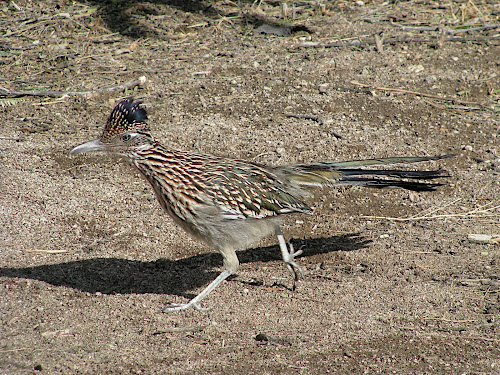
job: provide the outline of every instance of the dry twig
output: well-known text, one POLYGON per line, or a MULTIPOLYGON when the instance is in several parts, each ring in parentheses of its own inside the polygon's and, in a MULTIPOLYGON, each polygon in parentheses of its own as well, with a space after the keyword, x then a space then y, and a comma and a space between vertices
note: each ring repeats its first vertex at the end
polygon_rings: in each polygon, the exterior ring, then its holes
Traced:
MULTIPOLYGON (((372 45, 376 45, 377 43, 375 39, 362 41, 358 39, 362 38, 360 37, 353 38, 341 39, 330 42, 304 42, 299 44, 298 47, 322 47, 326 48, 339 47, 362 47, 372 45), (351 39, 350 43, 346 42, 351 39)), ((409 37, 403 36, 401 37, 395 37, 383 39, 383 44, 415 43, 427 43, 431 44, 435 43, 436 39, 435 37, 409 37)), ((500 39, 500 35, 495 35, 493 36, 472 36, 468 37, 450 36, 442 38, 444 42, 489 42, 500 39)))
POLYGON ((39 253, 52 254, 56 254, 65 253, 68 251, 66 250, 54 250, 36 249, 26 249, 25 252, 32 253, 39 253))
MULTIPOLYGON (((303 114, 302 114, 285 113, 285 116, 300 119, 308 119, 317 122, 321 125, 323 125, 325 120, 321 117, 313 115, 303 114)), ((344 137, 334 132, 332 133, 337 139, 341 139, 344 137)))
POLYGON ((397 222, 416 221, 429 220, 443 218, 457 218, 470 219, 480 217, 486 217, 499 216, 500 214, 492 211, 500 210, 500 205, 494 206, 488 208, 493 202, 478 207, 472 210, 462 213, 441 214, 437 215, 429 215, 438 211, 439 211, 455 202, 455 201, 449 204, 431 211, 426 214, 419 216, 415 216, 404 218, 393 217, 377 216, 359 216, 367 219, 377 219, 393 221, 397 222))
POLYGON ((29 96, 52 97, 65 98, 63 97, 82 95, 82 96, 99 94, 119 92, 139 86, 143 85, 147 80, 145 76, 142 76, 137 79, 132 80, 123 84, 95 90, 83 91, 66 91, 48 90, 12 91, 4 87, 0 86, 0 97, 16 97, 29 96))
POLYGON ((307 119, 312 120, 321 124, 323 124, 323 120, 321 117, 313 115, 301 114, 285 113, 285 116, 300 119, 307 119))
POLYGON ((352 84, 363 87, 368 88, 375 90, 385 91, 398 92, 417 95, 419 96, 448 101, 465 105, 474 105, 482 108, 469 107, 469 106, 465 107, 455 108, 453 109, 471 110, 486 109, 490 109, 482 104, 476 102, 464 101, 453 98, 442 97, 442 96, 409 90, 395 88, 381 87, 365 84, 355 81, 351 81, 352 84))

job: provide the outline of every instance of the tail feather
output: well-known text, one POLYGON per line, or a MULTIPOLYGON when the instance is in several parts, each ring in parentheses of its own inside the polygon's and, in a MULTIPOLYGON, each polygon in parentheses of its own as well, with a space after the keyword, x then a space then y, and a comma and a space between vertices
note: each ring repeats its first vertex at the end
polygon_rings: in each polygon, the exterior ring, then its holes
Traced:
POLYGON ((355 177, 347 179, 342 179, 337 182, 337 184, 342 185, 358 185, 375 188, 383 188, 387 187, 396 188, 402 188, 407 190, 418 191, 432 191, 443 185, 439 183, 427 183, 411 181, 397 180, 372 179, 366 178, 358 178, 355 177))
POLYGON ((351 168, 355 167, 378 166, 385 166, 395 164, 409 164, 419 162, 437 160, 453 157, 453 154, 447 154, 447 155, 424 157, 398 157, 384 158, 368 159, 348 161, 344 161, 325 163, 320 163, 316 165, 323 165, 336 168, 351 168))
POLYGON ((385 176, 395 178, 422 179, 430 179, 446 177, 451 177, 445 173, 448 173, 443 170, 421 171, 392 170, 373 170, 351 169, 339 169, 345 176, 349 176, 354 175, 354 176, 369 175, 385 176))
POLYGON ((434 190, 443 184, 436 183, 418 182, 414 180, 426 180, 446 177, 450 177, 445 170, 419 171, 415 171, 388 169, 361 169, 352 167, 371 166, 378 166, 405 163, 413 163, 441 159, 450 157, 453 155, 445 155, 443 156, 421 157, 404 157, 377 159, 372 159, 341 162, 323 163, 304 165, 299 165, 288 167, 282 167, 281 170, 285 172, 290 181, 302 186, 319 186, 339 184, 344 185, 358 185, 377 188, 392 187, 402 188, 415 191, 427 191, 434 190), (401 179, 409 179, 414 181, 406 181, 401 179))

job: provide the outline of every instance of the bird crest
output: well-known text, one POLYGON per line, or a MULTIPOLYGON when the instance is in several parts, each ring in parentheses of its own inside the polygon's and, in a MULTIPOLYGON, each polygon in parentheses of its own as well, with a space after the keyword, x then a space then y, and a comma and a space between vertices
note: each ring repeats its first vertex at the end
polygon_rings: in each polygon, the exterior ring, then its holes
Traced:
POLYGON ((134 102, 133 98, 131 97, 121 101, 114 107, 107 121, 101 140, 105 142, 105 141, 127 132, 134 132, 149 135, 150 131, 149 127, 147 124, 147 114, 145 109, 140 106, 141 102, 134 102))

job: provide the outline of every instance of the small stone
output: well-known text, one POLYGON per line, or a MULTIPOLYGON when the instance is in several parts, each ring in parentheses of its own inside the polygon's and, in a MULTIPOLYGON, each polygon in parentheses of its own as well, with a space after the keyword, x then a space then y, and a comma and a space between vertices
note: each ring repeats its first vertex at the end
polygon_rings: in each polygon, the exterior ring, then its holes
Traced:
POLYGON ((419 73, 425 70, 424 66, 420 64, 418 65, 413 65, 408 67, 408 71, 411 73, 419 73))
POLYGON ((260 333, 256 335, 255 340, 261 342, 268 342, 269 340, 269 339, 266 334, 262 333, 260 333))

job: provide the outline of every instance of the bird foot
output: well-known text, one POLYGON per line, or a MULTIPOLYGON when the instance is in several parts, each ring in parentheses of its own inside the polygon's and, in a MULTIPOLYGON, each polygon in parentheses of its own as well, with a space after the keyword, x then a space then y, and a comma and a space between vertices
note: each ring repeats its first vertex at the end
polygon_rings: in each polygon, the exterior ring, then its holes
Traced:
POLYGON ((185 310, 192 307, 193 308, 199 311, 208 311, 212 310, 215 306, 216 304, 213 305, 209 307, 202 307, 195 302, 191 301, 189 302, 184 304, 170 303, 170 305, 165 307, 160 310, 160 312, 169 312, 176 311, 185 310))
POLYGON ((302 249, 295 251, 293 245, 289 242, 286 247, 286 251, 282 251, 282 258, 294 279, 292 290, 296 289, 299 279, 304 278, 304 273, 301 267, 294 261, 295 257, 299 256, 303 253, 302 249))
MULTIPOLYGON (((295 263, 293 261, 296 257, 300 256, 303 253, 302 246, 299 250, 295 251, 294 248, 293 244, 289 241, 286 247, 286 251, 283 251, 282 257, 284 262, 288 264, 293 263, 295 263)), ((300 268, 297 264, 296 267, 300 269, 300 268)), ((303 272, 300 273, 303 274, 303 272)))
POLYGON ((294 279, 292 290, 296 289, 298 282, 300 278, 304 278, 304 273, 302 269, 294 260, 295 258, 303 253, 302 248, 296 251, 295 251, 293 246, 290 242, 287 244, 281 231, 279 225, 276 225, 276 232, 282 255, 282 260, 286 263, 287 267, 292 275, 294 279))
POLYGON ((175 304, 173 303, 167 306, 160 310, 162 312, 167 312, 184 310, 192 307, 200 311, 208 311, 212 309, 215 305, 215 304, 207 308, 201 307, 198 303, 203 299, 223 281, 231 275, 233 271, 223 270, 216 279, 209 284, 206 288, 195 297, 186 304, 175 304))

